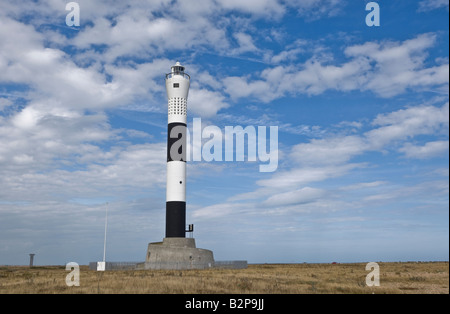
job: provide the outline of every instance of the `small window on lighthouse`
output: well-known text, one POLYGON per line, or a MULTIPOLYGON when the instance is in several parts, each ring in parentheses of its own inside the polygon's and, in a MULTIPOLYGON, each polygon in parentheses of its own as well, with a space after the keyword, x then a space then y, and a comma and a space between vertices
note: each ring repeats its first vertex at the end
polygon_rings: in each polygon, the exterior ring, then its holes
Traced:
POLYGON ((173 87, 175 88, 179 88, 179 83, 173 83, 173 87))

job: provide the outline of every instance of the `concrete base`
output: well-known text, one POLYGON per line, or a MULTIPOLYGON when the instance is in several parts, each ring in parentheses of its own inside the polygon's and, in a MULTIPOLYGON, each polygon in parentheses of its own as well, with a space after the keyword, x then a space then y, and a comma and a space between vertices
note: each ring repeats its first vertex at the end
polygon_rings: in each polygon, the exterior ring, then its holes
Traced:
POLYGON ((164 238, 162 242, 149 243, 147 252, 146 261, 144 265, 144 269, 201 269, 210 268, 214 266, 213 252, 205 249, 196 248, 195 239, 191 238, 164 238))

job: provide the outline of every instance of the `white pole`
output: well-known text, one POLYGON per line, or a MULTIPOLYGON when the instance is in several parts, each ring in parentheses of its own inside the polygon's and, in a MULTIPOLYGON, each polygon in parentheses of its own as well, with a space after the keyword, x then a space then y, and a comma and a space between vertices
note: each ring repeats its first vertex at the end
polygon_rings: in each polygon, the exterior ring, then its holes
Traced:
POLYGON ((103 261, 104 262, 105 262, 106 252, 106 242, 107 226, 107 219, 108 207, 108 203, 106 203, 106 209, 105 226, 104 243, 103 261))

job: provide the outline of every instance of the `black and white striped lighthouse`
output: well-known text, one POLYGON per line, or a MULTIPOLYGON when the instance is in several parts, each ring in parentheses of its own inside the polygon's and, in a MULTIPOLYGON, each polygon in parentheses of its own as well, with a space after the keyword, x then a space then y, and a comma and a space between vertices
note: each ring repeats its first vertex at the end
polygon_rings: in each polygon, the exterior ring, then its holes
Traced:
POLYGON ((175 65, 171 67, 171 72, 167 74, 165 81, 168 100, 168 130, 167 153, 167 175, 166 198, 166 238, 180 237, 185 238, 186 218, 186 147, 187 109, 187 101, 190 84, 190 76, 184 72, 184 67, 177 61, 175 65))
POLYGON ((190 229, 186 230, 186 164, 187 134, 187 101, 190 84, 190 76, 184 72, 185 68, 177 61, 171 68, 171 72, 167 74, 165 81, 168 100, 168 129, 167 152, 167 176, 166 199, 166 229, 165 236, 162 242, 154 242, 148 244, 146 257, 144 265, 137 266, 146 269, 204 269, 214 267, 215 263, 212 251, 196 247, 195 238, 186 236, 186 232, 193 232, 193 225, 188 225, 190 229))

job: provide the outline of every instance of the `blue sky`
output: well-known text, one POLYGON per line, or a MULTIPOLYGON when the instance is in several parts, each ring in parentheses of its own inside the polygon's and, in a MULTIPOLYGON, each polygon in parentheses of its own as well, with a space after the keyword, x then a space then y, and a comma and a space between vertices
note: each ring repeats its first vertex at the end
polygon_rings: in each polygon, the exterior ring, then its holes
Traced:
POLYGON ((310 0, 92 1, 80 1, 80 26, 66 26, 66 0, 1 2, 0 7, 0 264, 28 264, 28 253, 35 253, 35 264, 85 263, 102 259, 105 210, 108 206, 107 261, 144 261, 148 242, 160 241, 164 237, 167 111, 164 75, 178 59, 191 77, 188 105, 188 125, 191 129, 193 118, 201 118, 202 126, 278 126, 278 169, 273 172, 259 172, 259 162, 221 162, 191 161, 187 167, 187 222, 195 225, 196 246, 213 250, 216 260, 247 260, 252 263, 408 261, 413 260, 449 260, 449 113, 449 2, 440 0, 399 1, 376 1, 380 7, 380 26, 366 26, 366 1, 310 0))

